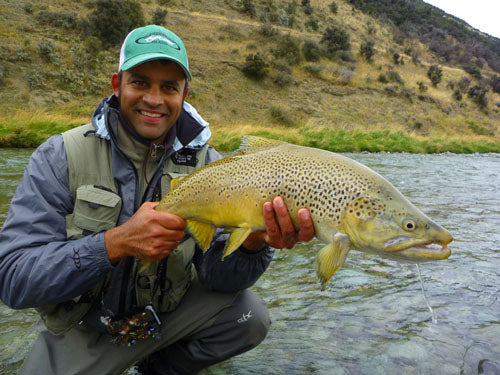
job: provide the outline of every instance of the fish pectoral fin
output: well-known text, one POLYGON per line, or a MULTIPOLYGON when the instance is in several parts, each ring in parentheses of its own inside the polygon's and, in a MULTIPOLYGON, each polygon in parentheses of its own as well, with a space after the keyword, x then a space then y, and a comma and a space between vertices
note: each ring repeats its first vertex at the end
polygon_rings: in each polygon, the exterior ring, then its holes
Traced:
POLYGON ((325 290, 327 284, 330 279, 341 267, 344 263, 348 252, 349 252, 351 243, 348 235, 341 233, 336 233, 333 237, 332 242, 321 249, 317 257, 317 275, 321 283, 322 290, 325 290))
POLYGON ((215 226, 201 222, 193 220, 187 220, 187 228, 197 242, 204 251, 207 251, 211 243, 216 230, 215 226))
POLYGON ((224 258, 231 254, 238 249, 250 234, 252 231, 252 227, 240 227, 233 230, 232 231, 228 241, 226 249, 223 256, 224 258))

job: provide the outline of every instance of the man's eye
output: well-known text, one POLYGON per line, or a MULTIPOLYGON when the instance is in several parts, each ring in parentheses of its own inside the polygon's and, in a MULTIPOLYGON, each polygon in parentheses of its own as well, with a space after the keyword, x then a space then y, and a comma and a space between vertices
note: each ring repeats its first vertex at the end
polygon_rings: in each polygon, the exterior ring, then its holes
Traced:
POLYGON ((138 80, 136 80, 132 82, 135 86, 142 87, 143 87, 147 84, 146 83, 145 81, 138 80))

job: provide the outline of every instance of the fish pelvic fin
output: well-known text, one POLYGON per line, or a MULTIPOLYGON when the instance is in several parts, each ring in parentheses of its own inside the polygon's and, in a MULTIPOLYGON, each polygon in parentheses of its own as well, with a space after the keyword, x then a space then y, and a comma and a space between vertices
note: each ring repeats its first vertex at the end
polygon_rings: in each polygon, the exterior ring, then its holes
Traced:
POLYGON ((187 220, 187 228, 188 230, 203 250, 206 251, 209 249, 211 243, 216 230, 215 226, 201 222, 193 220, 187 220))
POLYGON ((248 135, 244 135, 246 136, 242 136, 242 140, 240 146, 236 152, 236 154, 247 154, 265 150, 278 146, 285 143, 285 142, 277 140, 267 138, 263 137, 248 135))
POLYGON ((317 275, 321 284, 321 289, 325 290, 330 278, 341 268, 345 261, 348 251, 349 253, 351 242, 349 236, 343 233, 336 233, 333 237, 332 242, 321 249, 317 256, 317 275))
POLYGON ((223 257, 224 258, 231 254, 238 249, 250 234, 252 231, 252 227, 241 227, 233 230, 229 238, 223 257))

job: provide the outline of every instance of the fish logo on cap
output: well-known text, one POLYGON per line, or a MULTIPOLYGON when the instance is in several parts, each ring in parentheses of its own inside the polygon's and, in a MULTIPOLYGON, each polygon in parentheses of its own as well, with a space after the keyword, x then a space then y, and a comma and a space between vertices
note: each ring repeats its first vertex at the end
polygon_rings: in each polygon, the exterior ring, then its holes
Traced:
POLYGON ((178 50, 180 50, 180 46, 175 42, 168 38, 166 35, 162 34, 150 34, 150 35, 143 37, 137 39, 136 42, 138 44, 145 44, 158 43, 163 44, 169 46, 178 50))

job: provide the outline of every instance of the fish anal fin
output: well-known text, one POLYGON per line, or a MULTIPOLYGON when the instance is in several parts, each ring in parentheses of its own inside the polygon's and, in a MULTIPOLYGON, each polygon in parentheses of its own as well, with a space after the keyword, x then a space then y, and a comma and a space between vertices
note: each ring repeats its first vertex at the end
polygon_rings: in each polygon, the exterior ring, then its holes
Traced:
POLYGON ((332 242, 321 249, 317 256, 317 275, 321 283, 322 290, 324 290, 330 279, 342 266, 344 263, 351 244, 349 236, 343 233, 336 233, 333 237, 332 242))
POLYGON ((187 228, 188 230, 204 251, 207 251, 211 243, 216 230, 215 226, 201 222, 192 220, 187 220, 187 228))
POLYGON ((231 231, 231 234, 228 241, 223 257, 226 257, 231 254, 239 248, 252 231, 252 227, 240 227, 231 231))

